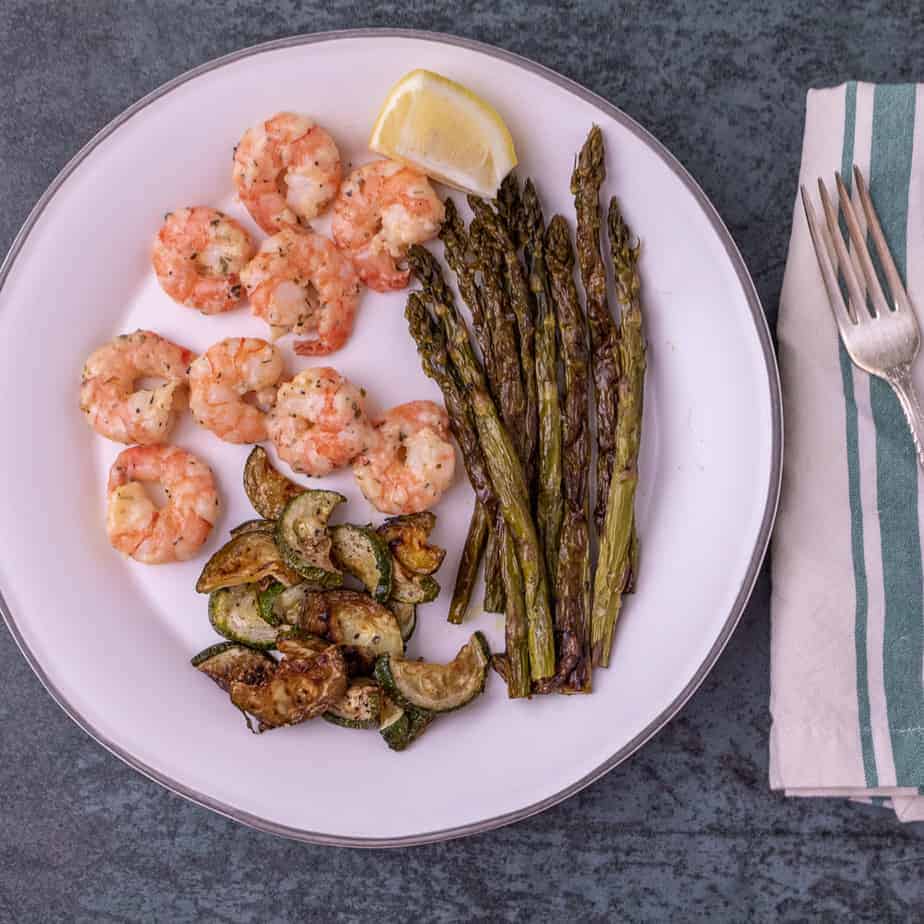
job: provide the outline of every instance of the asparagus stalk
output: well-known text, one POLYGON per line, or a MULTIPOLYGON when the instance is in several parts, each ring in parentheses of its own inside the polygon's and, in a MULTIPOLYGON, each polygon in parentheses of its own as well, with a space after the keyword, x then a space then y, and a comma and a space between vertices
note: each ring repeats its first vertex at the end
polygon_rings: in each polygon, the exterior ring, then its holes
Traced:
POLYGON ((526 608, 524 582, 514 543, 509 530, 501 522, 500 529, 494 534, 498 536, 503 578, 507 591, 505 597, 505 640, 506 644, 505 661, 505 678, 510 698, 529 697, 531 690, 530 657, 528 633, 529 620, 526 608))
POLYGON ((439 236, 444 245, 444 252, 446 260, 455 275, 459 291, 472 316, 472 325, 482 356, 485 370, 495 401, 499 401, 498 378, 491 324, 486 316, 482 293, 478 287, 476 279, 477 264, 469 259, 471 251, 471 241, 453 200, 448 198, 444 201, 445 215, 439 236))
MULTIPOLYGON (((419 294, 414 292, 409 296, 405 311, 411 333, 417 345, 425 373, 440 386, 479 506, 485 510, 487 523, 494 522, 500 527, 502 520, 475 425, 473 415, 448 356, 444 330, 433 318, 419 294)), ((524 692, 522 681, 522 664, 527 664, 527 679, 530 659, 525 597, 520 606, 513 597, 523 597, 522 574, 518 569, 516 574, 503 574, 513 582, 506 587, 506 629, 509 659, 513 669, 504 673, 510 698, 529 694, 528 678, 524 692), (519 624, 511 625, 511 621, 521 620, 519 624)), ((453 597, 454 612, 463 614, 467 607, 478 565, 473 568, 460 568, 453 597)), ((421 272, 432 272, 435 267, 417 254, 421 272)), ((434 280, 441 294, 449 295, 445 288, 439 288, 439 281, 434 280)), ((498 535, 506 533, 505 527, 498 535)))
POLYGON ((605 523, 601 537, 598 563, 595 577, 592 622, 593 664, 609 665, 614 630, 621 606, 622 597, 633 563, 634 502, 638 476, 637 467, 641 430, 646 352, 643 330, 638 269, 638 246, 632 246, 630 232, 621 215, 617 201, 614 197, 610 203, 608 218, 610 244, 616 281, 617 297, 622 306, 622 327, 620 341, 619 413, 615 437, 615 457, 605 523))
MULTIPOLYGON (((483 357, 484 365, 492 395, 504 414, 504 402, 510 403, 509 414, 514 416, 515 408, 523 402, 516 351, 510 344, 516 341, 512 324, 500 325, 495 322, 496 301, 491 292, 479 289, 476 279, 477 264, 468 260, 473 246, 452 198, 445 201, 445 216, 440 234, 446 258, 455 275, 460 292, 472 315, 472 325, 483 357), (495 356, 495 339, 501 351, 500 362, 495 356)), ((504 612, 504 583, 499 543, 491 523, 486 544, 482 543, 485 559, 485 588, 484 610, 491 612, 504 612)), ((474 541, 476 537, 475 525, 471 522, 468 537, 474 541)), ((504 418, 509 428, 513 419, 504 418)), ((469 565, 469 560, 463 557, 462 562, 469 565)), ((471 551, 467 543, 465 551, 471 551)))
POLYGON ((556 582, 556 626, 561 654, 557 680, 571 688, 589 692, 591 683, 590 644, 590 565, 588 476, 591 453, 589 428, 587 424, 589 407, 588 337, 587 324, 574 281, 574 253, 567 221, 557 214, 549 223, 545 237, 545 251, 552 297, 560 334, 563 377, 562 437, 564 518, 559 542, 560 550, 556 582))
POLYGON ((553 589, 559 556, 559 538, 563 519, 562 472, 562 426, 559 393, 557 350, 557 325, 551 297, 546 264, 544 238, 544 221, 537 193, 531 180, 527 180, 521 201, 526 260, 529 274, 529 283, 537 308, 536 339, 535 344, 537 389, 539 405, 539 468, 537 510, 538 529, 545 553, 550 583, 553 589))
MULTIPOLYGON (((555 648, 548 588, 543 557, 531 515, 528 489, 515 447, 488 392, 484 374, 472 347, 467 329, 450 297, 441 302, 436 294, 442 290, 439 285, 431 285, 428 292, 433 295, 433 308, 445 331, 446 350, 465 389, 474 416, 483 455, 504 521, 510 532, 523 578, 525 606, 528 623, 528 645, 531 678, 538 681, 555 673, 555 648)), ((440 274, 439 268, 431 254, 418 244, 409 249, 408 261, 420 280, 432 279, 440 274)), ((420 351, 428 352, 428 344, 415 336, 420 351)))
POLYGON ((503 521, 501 516, 492 525, 488 534, 485 549, 485 592, 483 607, 486 612, 500 613, 505 612, 505 581, 503 573, 503 564, 501 556, 501 545, 500 532, 503 528, 503 521))
POLYGON ((452 431, 460 448, 468 476, 476 497, 476 515, 480 509, 484 516, 484 527, 472 520, 462 556, 462 562, 458 571, 449 616, 450 622, 461 622, 467 609, 476 578, 480 550, 484 544, 484 530, 496 518, 497 501, 480 444, 476 425, 462 386, 449 362, 442 330, 433 320, 419 294, 410 293, 405 314, 416 342, 426 341, 430 346, 426 353, 421 355, 425 373, 438 384, 442 391, 452 431))
POLYGON ((465 542, 460 558, 455 584, 447 618, 450 623, 459 624, 463 622, 469 606, 472 590, 476 581, 479 564, 489 535, 490 517, 484 505, 476 499, 465 542))
POLYGON ((526 393, 520 364, 515 317, 509 307, 503 285, 503 258, 491 239, 484 230, 481 222, 476 218, 470 225, 471 243, 482 282, 480 290, 486 323, 490 325, 497 370, 498 385, 496 401, 505 425, 516 440, 521 459, 525 458, 526 393))
POLYGON ((468 201, 485 235, 493 242, 503 259, 505 287, 516 321, 519 338, 519 355, 525 398, 525 415, 521 455, 528 485, 531 490, 535 480, 536 454, 538 443, 538 401, 535 362, 535 327, 529 286, 517 253, 517 249, 503 221, 487 202, 474 196, 469 196, 468 201))
POLYGON ((610 480, 615 458, 615 438, 618 400, 617 385, 620 376, 619 363, 618 329, 608 306, 606 272, 600 248, 601 222, 599 200, 599 191, 605 177, 603 136, 599 126, 593 126, 581 151, 571 179, 571 191, 574 197, 577 220, 577 251, 582 281, 586 295, 587 314, 589 323, 597 435, 596 499, 594 518, 598 532, 603 530, 608 501, 610 480))

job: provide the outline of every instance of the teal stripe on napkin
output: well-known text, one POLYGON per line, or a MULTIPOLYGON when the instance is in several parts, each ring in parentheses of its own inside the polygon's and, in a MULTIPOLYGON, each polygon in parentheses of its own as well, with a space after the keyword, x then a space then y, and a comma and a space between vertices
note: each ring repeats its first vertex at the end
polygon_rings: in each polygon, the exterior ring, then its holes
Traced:
MULTIPOLYGON (((871 726, 867 654, 868 587, 864 551, 864 533, 861 490, 858 426, 858 411, 855 399, 852 362, 838 336, 839 358, 845 406, 846 442, 851 532, 851 544, 855 591, 855 641, 859 730, 863 765, 867 787, 877 787, 878 781, 871 726)), ((842 151, 841 176, 850 189, 852 182, 856 126, 857 82, 851 81, 845 87, 845 121, 842 151)))
MULTIPOLYGON (((877 491, 885 601, 883 660, 887 707, 897 786, 918 785, 924 778, 924 690, 922 686, 922 653, 924 649, 924 605, 917 495, 918 469, 913 445, 901 408, 889 386, 879 378, 870 379, 871 406, 876 429, 877 491)), ((870 175, 871 194, 897 268, 903 279, 907 279, 907 226, 915 112, 915 87, 911 85, 880 86, 875 88, 870 175)))

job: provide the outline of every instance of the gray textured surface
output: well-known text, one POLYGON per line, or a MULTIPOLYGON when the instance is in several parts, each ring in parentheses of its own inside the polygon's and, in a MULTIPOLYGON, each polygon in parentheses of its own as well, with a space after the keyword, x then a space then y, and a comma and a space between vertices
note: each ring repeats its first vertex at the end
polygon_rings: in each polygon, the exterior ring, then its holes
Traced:
MULTIPOLYGON (((787 802, 767 791, 768 585, 763 579, 733 641, 709 679, 680 717, 640 754, 570 802, 515 827, 458 842, 397 852, 330 850, 295 844, 245 829, 182 801, 131 771, 81 733, 45 694, 4 631, 0 635, 0 921, 393 920, 692 919, 912 919, 921 913, 924 826, 902 828, 886 812, 828 802, 787 802)), ((357 26, 405 26, 456 32, 523 53, 581 82, 624 108, 658 135, 703 183, 740 245, 771 317, 778 297, 796 177, 806 87, 853 77, 875 80, 919 79, 923 16, 908 4, 833 3, 763 2, 540 3, 476 3, 461 15, 448 3, 196 3, 0 2, 0 250, 5 251, 34 201, 71 155, 103 125, 141 95, 195 64, 259 41, 300 32, 357 26)))

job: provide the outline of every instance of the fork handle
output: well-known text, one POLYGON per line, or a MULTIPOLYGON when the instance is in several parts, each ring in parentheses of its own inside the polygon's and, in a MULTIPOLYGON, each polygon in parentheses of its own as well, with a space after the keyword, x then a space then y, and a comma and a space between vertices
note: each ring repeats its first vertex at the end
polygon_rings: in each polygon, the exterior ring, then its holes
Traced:
POLYGON ((910 364, 903 364, 895 367, 886 374, 885 378, 893 389, 900 403, 910 430, 913 440, 919 465, 924 469, 924 415, 912 380, 910 364))

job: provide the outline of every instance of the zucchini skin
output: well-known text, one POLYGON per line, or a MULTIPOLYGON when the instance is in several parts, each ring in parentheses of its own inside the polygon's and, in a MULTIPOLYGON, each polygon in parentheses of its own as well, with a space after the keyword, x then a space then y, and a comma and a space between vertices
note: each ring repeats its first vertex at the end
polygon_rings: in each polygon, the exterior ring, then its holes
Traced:
POLYGON ((275 615, 273 609, 276 598, 286 589, 285 585, 277 581, 264 590, 258 591, 257 597, 258 603, 258 607, 261 617, 270 625, 278 625, 279 621, 275 615))
MULTIPOLYGON (((289 501, 277 521, 274 535, 276 544, 286 564, 306 580, 324 588, 338 588, 343 582, 343 574, 335 569, 330 559, 331 541, 327 531, 327 522, 331 513, 336 506, 346 501, 345 497, 336 492, 307 490, 289 501), (300 519, 307 522, 313 533, 313 540, 318 547, 307 552, 315 560, 308 560, 305 549, 297 546, 300 519), (315 505, 316 509, 312 511, 309 505, 315 505)), ((303 540, 303 545, 308 545, 307 540, 303 540)))
POLYGON ((231 588, 220 588, 209 595, 209 619, 212 626, 219 635, 250 648, 267 651, 275 648, 276 634, 271 625, 261 618, 256 588, 249 585, 242 585, 231 588), (245 625, 245 631, 239 631, 228 624, 226 612, 223 608, 231 594, 250 592, 253 597, 253 610, 252 619, 248 619, 255 631, 247 633, 245 625), (262 633, 256 630, 265 630, 268 634, 262 637, 262 633))
POLYGON ((390 749, 397 752, 403 751, 414 741, 419 738, 436 717, 432 714, 418 709, 395 706, 401 712, 400 716, 386 725, 380 727, 380 734, 390 749))
POLYGON ((363 527, 350 524, 344 524, 333 527, 330 532, 332 543, 331 554, 334 561, 340 568, 351 574, 363 583, 367 590, 376 601, 382 603, 387 601, 391 595, 393 578, 392 555, 388 545, 376 531, 369 527, 363 527), (357 553, 370 555, 372 559, 365 568, 357 565, 357 553), (367 577, 370 572, 376 575, 375 583, 371 582, 367 577), (365 552, 361 551, 365 545, 365 552))
POLYGON ((256 512, 266 520, 277 520, 288 502, 306 490, 303 486, 296 484, 276 470, 272 464, 266 451, 262 446, 256 445, 251 451, 245 463, 243 474, 243 485, 247 496, 256 512))
POLYGON ((393 569, 392 598, 403 603, 426 603, 436 599, 440 592, 440 586, 434 578, 428 575, 416 574, 405 569, 397 559, 393 557, 392 565, 393 569))
POLYGON ((276 668, 276 661, 266 652, 256 650, 235 642, 228 641, 212 645, 195 655, 189 660, 192 666, 215 682, 219 687, 227 692, 233 682, 245 681, 249 683, 260 682, 270 677, 276 668), (209 664, 229 653, 237 655, 219 669, 219 664, 209 664))
POLYGON ((273 535, 275 528, 275 521, 264 519, 252 519, 243 522, 229 531, 232 538, 244 534, 252 532, 265 532, 273 535))
MULTIPOLYGON (((435 714, 443 714, 455 711, 467 705, 484 692, 491 655, 487 642, 482 633, 476 631, 456 657, 457 659, 469 645, 476 644, 481 650, 482 663, 480 682, 462 702, 440 708, 434 705, 426 707, 409 699, 401 690, 393 674, 390 655, 383 655, 377 659, 374 671, 374 676, 390 698, 399 706, 406 710, 424 712, 435 714)), ((446 669, 451 665, 433 665, 434 669, 446 669)))
POLYGON ((240 647, 239 643, 229 641, 225 641, 211 645, 199 652, 190 659, 191 666, 198 668, 199 666, 213 657, 235 648, 240 647))

